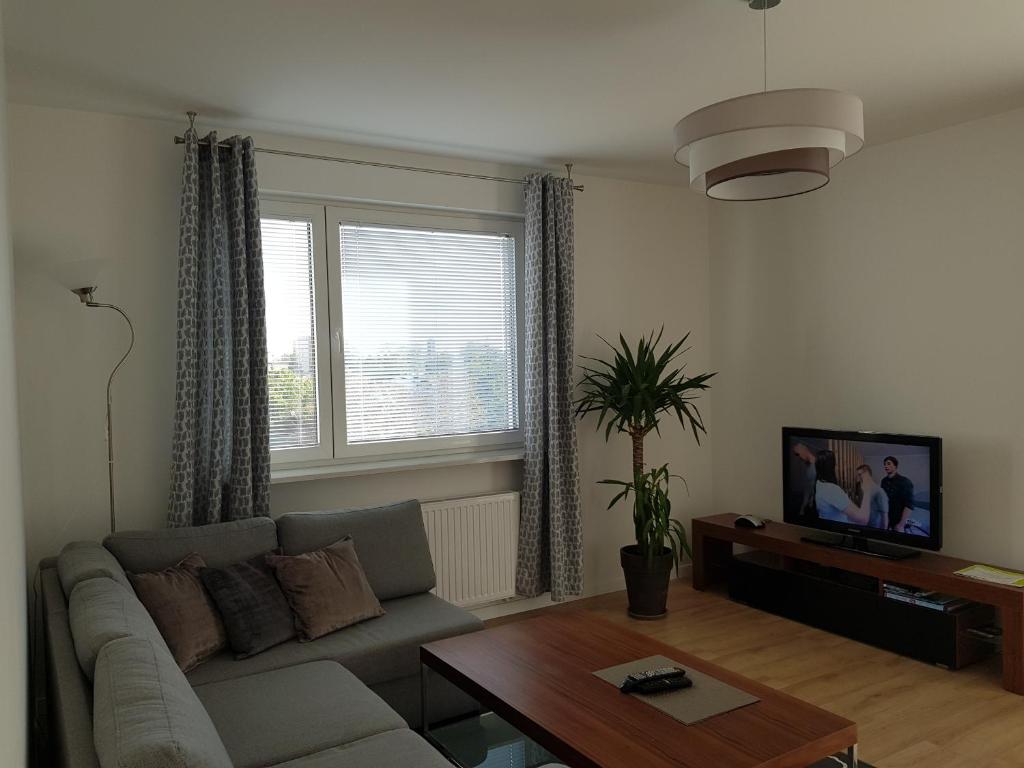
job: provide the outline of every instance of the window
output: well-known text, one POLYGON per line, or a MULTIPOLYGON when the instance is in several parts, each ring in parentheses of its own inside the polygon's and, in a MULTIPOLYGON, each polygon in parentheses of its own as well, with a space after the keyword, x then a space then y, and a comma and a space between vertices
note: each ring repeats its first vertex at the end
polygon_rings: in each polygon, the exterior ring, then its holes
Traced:
POLYGON ((265 219, 261 222, 267 316, 274 321, 268 325, 268 383, 270 407, 270 444, 272 450, 313 446, 319 444, 319 426, 316 385, 317 376, 315 336, 313 250, 312 225, 310 221, 290 219, 265 219))
POLYGON ((324 421, 330 418, 330 372, 321 359, 326 352, 327 314, 318 307, 317 294, 326 287, 326 270, 318 251, 323 241, 323 214, 308 206, 273 203, 263 213, 261 222, 267 325, 270 448, 273 456, 286 455, 293 462, 330 457, 330 428, 324 421))
POLYGON ((339 227, 343 318, 346 431, 350 443, 510 431, 518 427, 516 354, 515 239, 509 234, 456 232, 342 223, 339 227))
POLYGON ((326 465, 384 459, 412 463, 418 457, 508 449, 519 445, 521 275, 522 223, 515 220, 366 208, 347 208, 263 201, 262 226, 267 304, 268 365, 272 457, 276 466, 326 465))

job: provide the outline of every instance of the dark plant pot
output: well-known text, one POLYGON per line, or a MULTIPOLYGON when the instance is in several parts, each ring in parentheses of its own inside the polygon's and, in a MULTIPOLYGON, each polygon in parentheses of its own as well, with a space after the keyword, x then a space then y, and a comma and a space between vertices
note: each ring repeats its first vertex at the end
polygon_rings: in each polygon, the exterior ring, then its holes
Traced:
POLYGON ((622 547, 620 551, 620 559, 625 578, 628 598, 628 612, 631 617, 645 620, 663 618, 666 614, 666 608, 669 582, 673 565, 672 551, 665 547, 662 554, 654 557, 652 561, 641 554, 636 544, 622 547))

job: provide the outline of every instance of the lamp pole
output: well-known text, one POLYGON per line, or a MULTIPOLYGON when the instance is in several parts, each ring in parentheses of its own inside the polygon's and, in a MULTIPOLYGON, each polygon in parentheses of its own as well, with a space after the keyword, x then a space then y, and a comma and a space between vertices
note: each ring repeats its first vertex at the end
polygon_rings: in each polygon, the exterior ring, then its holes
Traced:
POLYGON ((135 333, 131 320, 123 309, 113 304, 96 302, 93 296, 96 286, 72 289, 82 303, 91 308, 102 308, 114 310, 123 317, 128 326, 130 334, 130 342, 127 350, 114 367, 109 375, 106 390, 106 437, 108 452, 108 476, 109 492, 110 526, 111 533, 116 532, 114 477, 114 457, 112 423, 112 405, 111 386, 115 375, 124 363, 132 351, 135 343, 135 333))

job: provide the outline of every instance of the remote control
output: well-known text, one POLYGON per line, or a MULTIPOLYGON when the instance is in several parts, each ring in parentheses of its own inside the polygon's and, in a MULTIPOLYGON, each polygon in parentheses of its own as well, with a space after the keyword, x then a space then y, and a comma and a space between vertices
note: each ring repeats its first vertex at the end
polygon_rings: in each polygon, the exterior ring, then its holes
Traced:
POLYGON ((671 678, 658 678, 640 683, 632 692, 637 694, 648 695, 661 693, 688 688, 693 685, 692 679, 685 675, 671 678))
POLYGON ((685 681, 692 685, 692 681, 687 678, 685 670, 677 667, 664 667, 631 674, 625 678, 619 688, 624 693, 649 692, 641 689, 648 689, 668 690, 671 688, 660 688, 659 685, 664 682, 668 682, 676 687, 688 687, 679 683, 685 681))

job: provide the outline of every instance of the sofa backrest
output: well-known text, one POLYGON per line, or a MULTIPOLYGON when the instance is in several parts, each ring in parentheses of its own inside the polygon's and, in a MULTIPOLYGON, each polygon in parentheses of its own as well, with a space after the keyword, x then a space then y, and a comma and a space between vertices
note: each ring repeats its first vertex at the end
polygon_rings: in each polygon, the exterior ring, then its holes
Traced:
POLYGON ((125 637, 142 637, 166 648, 165 642, 147 610, 135 594, 111 579, 100 577, 79 582, 73 590, 69 601, 68 612, 76 654, 81 668, 89 679, 93 680, 96 661, 101 650, 108 642, 125 637))
POLYGON ((199 554, 209 567, 224 567, 275 549, 278 545, 276 525, 271 518, 261 517, 194 527, 171 528, 154 530, 117 532, 105 538, 103 544, 116 558, 125 570, 134 573, 157 571, 175 565, 192 552, 199 554))
POLYGON ((88 541, 71 542, 63 548, 57 559, 57 571, 65 595, 65 599, 69 599, 75 586, 85 580, 101 577, 112 579, 126 588, 132 594, 133 588, 123 568, 115 557, 99 543, 88 541))
POLYGON ((380 601, 430 591, 435 585, 435 574, 419 502, 411 500, 387 506, 354 510, 288 513, 277 519, 278 537, 285 555, 295 555, 325 547, 348 535, 352 537, 358 557, 373 590, 380 601))

